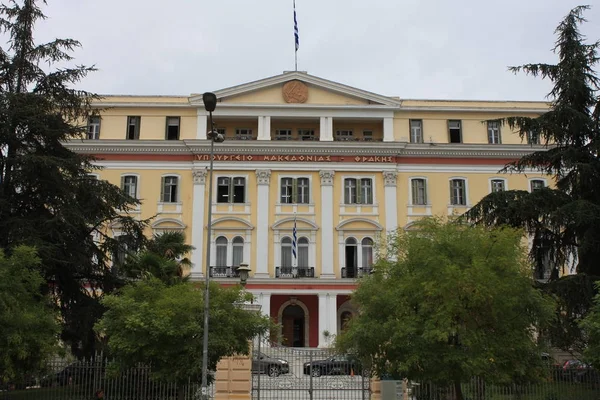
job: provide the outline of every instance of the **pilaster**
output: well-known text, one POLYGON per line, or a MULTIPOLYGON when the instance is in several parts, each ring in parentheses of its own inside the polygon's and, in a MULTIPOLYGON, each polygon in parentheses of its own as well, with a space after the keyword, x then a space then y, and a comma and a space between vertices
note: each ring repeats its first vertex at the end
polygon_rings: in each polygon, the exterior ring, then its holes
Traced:
POLYGON ((321 170, 319 173, 321 180, 321 267, 321 278, 335 278, 333 267, 333 256, 334 242, 333 235, 334 231, 333 216, 333 181, 335 173, 333 170, 321 170))
POLYGON ((257 140, 271 140, 271 117, 269 116, 259 116, 258 119, 258 133, 257 140))
POLYGON ((269 220, 269 213, 270 209, 269 202, 269 191, 271 170, 256 170, 257 184, 257 221, 256 252, 255 270, 254 278, 269 278, 268 266, 269 246, 268 238, 269 220))
POLYGON ((192 252, 191 260, 192 264, 191 275, 191 279, 202 278, 205 271, 203 269, 203 247, 205 200, 205 196, 207 168, 197 168, 192 170, 193 180, 194 184, 193 188, 192 209, 192 232, 191 243, 195 248, 192 252))
POLYGON ((387 232, 395 231, 398 226, 398 218, 397 211, 398 207, 397 196, 397 171, 384 171, 383 174, 384 181, 385 211, 385 227, 387 232))
POLYGON ((320 141, 333 141, 333 118, 331 117, 320 117, 320 141))
POLYGON ((207 134, 208 128, 206 111, 199 108, 197 112, 197 128, 196 139, 202 140, 206 140, 207 138, 207 134))
POLYGON ((319 347, 327 347, 331 345, 333 337, 337 334, 337 297, 335 294, 325 293, 321 293, 318 295, 319 313, 319 347), (328 330, 329 336, 326 338, 322 333, 328 330))
POLYGON ((385 117, 383 120, 383 141, 386 142, 394 142, 395 140, 394 136, 393 117, 385 117))

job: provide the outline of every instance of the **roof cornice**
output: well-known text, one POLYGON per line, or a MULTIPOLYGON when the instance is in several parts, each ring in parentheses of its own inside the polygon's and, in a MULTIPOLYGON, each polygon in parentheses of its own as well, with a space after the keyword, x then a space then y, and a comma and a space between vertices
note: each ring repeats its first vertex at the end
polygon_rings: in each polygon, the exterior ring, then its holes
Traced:
MULTIPOLYGON (((267 141, 229 141, 215 146, 215 154, 283 155, 287 154, 302 155, 370 155, 407 157, 474 158, 519 158, 534 151, 544 150, 545 146, 515 145, 457 144, 412 144, 404 142, 288 142, 284 143, 267 141)), ((210 154, 210 144, 209 140, 159 141, 94 140, 73 140, 65 143, 66 148, 79 153, 99 155, 104 154, 145 154, 168 155, 193 155, 210 154)))

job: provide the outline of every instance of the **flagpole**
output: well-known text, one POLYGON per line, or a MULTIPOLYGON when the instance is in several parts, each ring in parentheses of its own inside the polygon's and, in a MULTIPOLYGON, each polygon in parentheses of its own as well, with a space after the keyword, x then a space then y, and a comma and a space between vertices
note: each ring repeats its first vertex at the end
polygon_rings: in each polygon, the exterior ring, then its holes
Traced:
POLYGON ((297 53, 299 46, 299 34, 297 21, 295 4, 295 0, 293 0, 293 6, 294 26, 294 33, 295 53, 295 69, 296 73, 298 71, 297 60, 297 53))

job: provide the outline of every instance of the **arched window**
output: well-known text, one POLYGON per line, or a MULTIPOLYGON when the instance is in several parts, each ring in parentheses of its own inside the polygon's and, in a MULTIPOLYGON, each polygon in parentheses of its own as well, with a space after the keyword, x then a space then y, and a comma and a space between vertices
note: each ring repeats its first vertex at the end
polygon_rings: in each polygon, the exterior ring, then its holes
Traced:
POLYGON ((299 268, 305 268, 309 267, 309 241, 306 237, 302 237, 298 239, 298 264, 297 264, 299 268))
POLYGON ((363 273, 369 274, 372 269, 373 265, 373 240, 370 238, 364 238, 361 243, 362 253, 362 265, 363 273))
POLYGON ((216 267, 227 267, 227 252, 228 242, 227 237, 221 236, 216 239, 216 267))
POLYGON ((232 266, 234 267, 238 267, 243 261, 244 241, 242 237, 237 236, 232 240, 233 250, 233 259, 232 266))
POLYGON ((281 268, 292 268, 292 239, 289 237, 284 237, 281 241, 281 268))
POLYGON ((354 278, 357 276, 358 268, 357 243, 356 239, 352 238, 347 238, 345 244, 345 278, 354 278))

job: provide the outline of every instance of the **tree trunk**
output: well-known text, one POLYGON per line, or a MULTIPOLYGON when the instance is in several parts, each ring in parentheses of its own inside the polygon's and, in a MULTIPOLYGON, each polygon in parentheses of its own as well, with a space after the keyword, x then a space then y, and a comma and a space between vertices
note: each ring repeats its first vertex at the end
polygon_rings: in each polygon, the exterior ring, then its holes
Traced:
POLYGON ((463 400, 463 395, 462 391, 461 384, 460 380, 455 380, 454 382, 455 400, 463 400))

